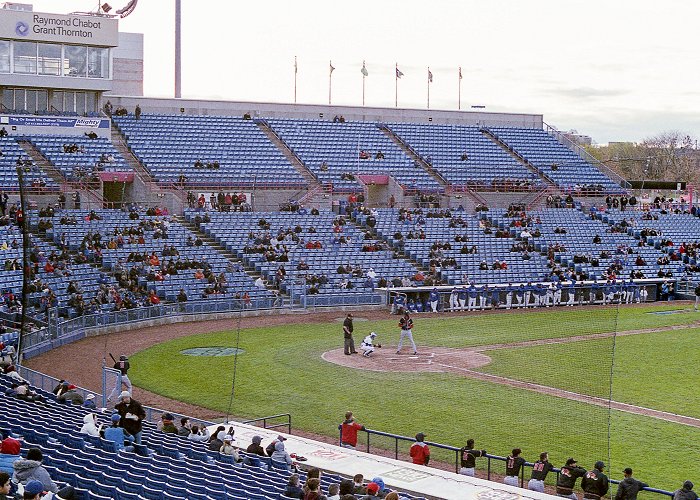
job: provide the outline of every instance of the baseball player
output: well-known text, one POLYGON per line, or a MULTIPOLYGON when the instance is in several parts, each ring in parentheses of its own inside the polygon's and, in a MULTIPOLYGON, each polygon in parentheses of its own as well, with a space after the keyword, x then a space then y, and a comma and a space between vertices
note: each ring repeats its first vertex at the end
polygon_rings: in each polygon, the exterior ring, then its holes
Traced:
POLYGON ((528 483, 528 489, 534 491, 544 493, 544 482, 548 473, 552 470, 553 466, 548 460, 548 452, 542 452, 538 461, 533 464, 531 478, 528 483))
POLYGON ((637 480, 632 477, 634 471, 628 467, 623 470, 624 478, 619 484, 617 492, 613 500, 636 500, 639 491, 649 486, 648 484, 637 480))
POLYGON ((474 477, 475 475, 475 459, 478 457, 482 457, 487 454, 486 450, 478 450, 474 449, 474 439, 467 439, 467 445, 460 450, 461 454, 461 467, 458 474, 474 477))
POLYGON ((512 304, 514 288, 512 284, 513 283, 508 283, 508 285, 506 289, 505 290, 506 309, 510 310, 512 308, 512 304))
POLYGON ((597 461, 592 470, 587 472, 583 477, 581 484, 584 494, 583 499, 598 500, 607 494, 609 487, 608 477, 603 472, 605 465, 603 461, 597 461))
POLYGON ((121 372, 121 384, 119 383, 119 379, 117 379, 115 386, 112 392, 108 397, 108 401, 115 399, 122 391, 122 387, 123 385, 130 394, 132 390, 132 385, 128 377, 127 373, 130 368, 130 364, 126 355, 120 355, 119 361, 115 361, 113 368, 121 372))
POLYGON ((507 457, 506 462, 506 475, 503 482, 508 485, 517 487, 520 485, 518 480, 520 471, 526 462, 524 458, 520 457, 521 449, 517 448, 512 450, 512 454, 507 457))
POLYGON ((436 313, 438 312, 438 307, 440 298, 439 293, 436 288, 432 288, 434 289, 430 292, 429 297, 431 312, 436 313))
POLYGON ((377 335, 375 332, 372 332, 364 338, 360 346, 360 351, 361 349, 363 357, 369 357, 375 351, 375 347, 380 348, 382 344, 374 344, 373 342, 377 335))
POLYGON ((556 490, 557 496, 571 499, 572 500, 579 500, 576 494, 573 490, 578 477, 583 477, 586 473, 585 469, 577 465, 577 461, 573 458, 569 458, 561 469, 556 484, 556 490))
POLYGON ((694 289, 695 299, 694 310, 697 312, 700 304, 700 284, 694 289))
POLYGON ((417 352, 417 348, 412 336, 413 321, 408 312, 405 312, 403 317, 399 320, 399 326, 401 330, 400 339, 397 348, 396 354, 400 354, 403 344, 404 338, 407 338, 410 342, 413 349, 413 355, 419 354, 417 352))

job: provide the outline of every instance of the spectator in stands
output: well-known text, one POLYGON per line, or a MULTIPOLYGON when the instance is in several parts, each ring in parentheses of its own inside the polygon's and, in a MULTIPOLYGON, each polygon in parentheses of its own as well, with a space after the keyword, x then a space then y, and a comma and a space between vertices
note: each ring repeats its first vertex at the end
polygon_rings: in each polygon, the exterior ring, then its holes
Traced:
POLYGON ((430 458, 430 450, 428 446, 424 441, 425 437, 424 433, 421 432, 415 435, 416 442, 410 447, 409 453, 411 457, 413 464, 428 465, 430 458))
POLYGON ((32 448, 28 450, 26 459, 19 459, 13 465, 14 468, 13 481, 27 485, 29 481, 36 480, 43 486, 44 491, 48 491, 54 493, 58 492, 58 488, 51 478, 48 472, 42 465, 43 455, 41 451, 37 448, 32 448))
POLYGON ((178 430, 178 435, 181 436, 185 437, 189 436, 189 435, 191 431, 191 426, 190 421, 188 417, 182 417, 181 420, 181 426, 178 430))
POLYGON ((367 485, 366 490, 367 494, 359 499, 362 500, 373 500, 377 498, 377 492, 378 494, 380 488, 378 484, 374 482, 371 482, 367 485))
POLYGON ((14 472, 13 464, 22 457, 20 456, 21 442, 8 436, 0 444, 0 471, 10 474, 14 472))
POLYGON ((286 451, 283 441, 276 441, 274 451, 271 455, 271 459, 281 465, 286 465, 286 470, 291 470, 293 462, 291 456, 286 451))
POLYGON ((134 115, 136 120, 139 120, 141 116, 141 109, 139 105, 137 104, 134 111, 134 115))
POLYGON ((252 437, 251 444, 246 448, 246 453, 251 454, 262 456, 266 456, 265 450, 261 447, 262 437, 258 435, 252 437))
POLYGON ((7 500, 9 499, 8 495, 10 495, 12 485, 11 482, 11 476, 8 472, 0 472, 0 500, 7 500))
POLYGON ((94 140, 98 138, 98 135, 93 131, 88 132, 84 133, 85 136, 92 140, 94 140))
POLYGON ((142 420, 147 416, 141 404, 137 401, 131 398, 131 394, 127 391, 123 391, 120 395, 121 402, 115 406, 115 411, 121 416, 120 424, 129 434, 133 436, 135 444, 141 444, 142 420))
POLYGON ((327 500, 340 500, 340 485, 337 483, 333 483, 328 486, 328 491, 327 500))
POLYGON ((84 400, 81 394, 77 392, 77 388, 74 384, 67 385, 67 390, 58 396, 57 399, 59 401, 69 401, 75 405, 83 405, 84 400))
POLYGON ((320 493, 320 482, 318 478, 311 478, 306 481, 304 488, 307 490, 304 496, 304 500, 327 500, 326 496, 320 493))
POLYGON ((131 444, 125 446, 125 442, 131 443, 134 441, 133 436, 128 433, 125 429, 120 426, 121 417, 120 417, 119 413, 114 413, 111 417, 112 426, 104 430, 104 438, 109 441, 113 442, 117 451, 124 449, 125 451, 133 452, 134 448, 131 444))
POLYGON ((86 434, 93 437, 100 437, 102 433, 103 429, 103 424, 97 425, 97 415, 93 413, 89 413, 84 416, 83 421, 84 423, 80 430, 80 434, 86 434))
POLYGON ((698 496, 693 490, 694 485, 691 481, 687 480, 683 483, 682 488, 675 490, 673 494, 673 500, 697 500, 698 496))
POLYGON ((168 433, 172 433, 177 434, 178 430, 174 424, 174 418, 172 414, 168 412, 166 412, 161 415, 161 420, 158 424, 158 428, 161 432, 168 433))
POLYGON ((201 427, 197 425, 192 425, 190 433, 187 437, 188 441, 201 442, 206 442, 209 440, 210 436, 208 429, 204 426, 201 427))
POLYGON ((304 493, 300 485, 300 478, 298 474, 293 474, 289 477, 287 485, 283 494, 286 497, 295 498, 303 500, 304 498, 304 493))

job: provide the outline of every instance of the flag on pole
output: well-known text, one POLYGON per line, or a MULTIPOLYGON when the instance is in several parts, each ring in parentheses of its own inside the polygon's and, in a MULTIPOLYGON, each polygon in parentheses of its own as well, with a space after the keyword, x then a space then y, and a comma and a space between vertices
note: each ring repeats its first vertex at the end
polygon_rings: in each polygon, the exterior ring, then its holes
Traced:
POLYGON ((400 71, 400 70, 397 66, 396 68, 396 77, 397 79, 402 77, 403 75, 404 77, 404 73, 400 71))
POLYGON ((332 74, 332 73, 336 68, 331 64, 333 63, 329 61, 330 73, 328 74, 332 74))
POLYGON ((429 83, 432 83, 433 81, 433 75, 429 68, 428 69, 428 79, 429 83))
POLYGON ((365 61, 363 61, 363 65, 361 71, 362 75, 366 77, 368 76, 368 70, 366 68, 365 61))
POLYGON ((462 80, 463 76, 462 78, 462 70, 460 65, 459 69, 459 73, 458 71, 459 76, 459 80, 462 80))
POLYGON ((296 75, 298 72, 297 57, 298 56, 295 56, 294 65, 294 71, 296 75))

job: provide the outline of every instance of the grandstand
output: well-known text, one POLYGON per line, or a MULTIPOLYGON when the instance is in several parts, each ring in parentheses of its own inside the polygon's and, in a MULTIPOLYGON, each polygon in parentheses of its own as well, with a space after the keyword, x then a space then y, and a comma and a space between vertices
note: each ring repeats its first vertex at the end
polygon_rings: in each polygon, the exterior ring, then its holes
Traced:
MULTIPOLYGON (((689 293, 698 282, 700 218, 692 200, 654 204, 629 188, 629 184, 563 141, 537 114, 494 113, 154 98, 143 96, 143 38, 119 31, 116 19, 105 14, 84 38, 24 36, 14 28, 26 13, 1 8, 0 44, 8 49, 0 92, 0 251, 0 318, 9 329, 0 342, 21 352, 15 359, 11 349, 0 352, 3 364, 26 363, 64 345, 102 333, 105 349, 113 334, 141 327, 237 319, 238 331, 225 337, 239 339, 241 318, 299 313, 341 315, 350 310, 387 313, 377 328, 397 328, 389 312, 446 313, 441 318, 473 321, 485 309, 544 308, 584 315, 610 305, 610 315, 580 334, 602 343, 600 367, 612 370, 618 305, 693 297, 689 293), (640 197, 626 212, 605 204, 605 196, 640 197), (47 73, 43 53, 56 54, 47 73), (35 53, 20 54, 21 44, 32 44, 35 53), (465 307, 463 296, 477 304, 465 307)), ((37 404, 12 397, 12 378, 0 376, 1 433, 24 438, 23 455, 31 445, 43 450, 47 470, 57 483, 75 486, 81 499, 280 499, 290 473, 266 458, 238 464, 198 443, 162 433, 149 421, 138 453, 118 451, 104 439, 76 435, 88 409, 57 401, 40 375, 31 382, 46 402, 37 404)), ((291 435, 289 444, 326 472, 321 488, 361 471, 368 477, 385 473, 403 498, 472 498, 516 496, 545 500, 546 495, 329 445, 291 435)), ((511 381, 509 397, 532 381, 469 366, 460 370, 479 377, 479 383, 511 381)), ((272 439, 278 432, 236 422, 237 439, 244 444, 256 433, 272 439)), ((496 342, 524 341, 513 337, 466 345, 470 353, 502 349, 496 342)), ((411 414, 408 409, 375 401, 375 410, 411 414)), ((280 363, 282 349, 271 359, 255 359, 258 367, 280 363)), ((604 430, 602 413, 582 422, 604 430)), ((573 348, 569 361, 588 356, 587 347, 573 348)), ((416 356, 416 365, 432 365, 435 355, 416 356)), ((292 379, 282 398, 299 398, 292 379)), ((334 376, 351 379, 351 367, 341 366, 334 376)), ((329 360, 315 347, 302 355, 329 360)), ((593 395, 611 407, 612 374, 609 395, 593 395)), ((603 430, 581 446, 599 445, 603 430)), ((362 383, 382 385, 380 379, 357 377, 362 383)), ((407 362, 395 357, 385 362, 395 367, 407 362)), ((379 441, 394 434, 378 432, 370 435, 379 441)), ((305 366, 295 366, 294 376, 301 380, 305 366)), ((66 358, 58 368, 76 365, 75 359, 66 358)), ((274 377, 290 378, 282 365, 274 377)), ((82 20, 81 13, 55 19, 82 20)), ((443 446, 450 456, 460 448, 443 446)), ((464 337, 487 333, 466 330, 464 337)), ((319 430, 305 421, 302 430, 319 430)), ((581 315, 566 324, 582 324, 581 315)), ((562 388, 574 394, 584 387, 562 388)), ((97 415, 106 424, 109 411, 97 415)))

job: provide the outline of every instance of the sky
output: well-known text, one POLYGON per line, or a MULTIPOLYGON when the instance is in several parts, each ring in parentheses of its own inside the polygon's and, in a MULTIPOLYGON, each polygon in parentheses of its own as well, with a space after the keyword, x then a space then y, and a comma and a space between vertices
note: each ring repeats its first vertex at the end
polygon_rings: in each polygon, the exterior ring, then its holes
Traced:
MULTIPOLYGON (((395 64, 405 74, 398 82, 398 107, 427 108, 428 66, 434 76, 430 89, 430 109, 458 109, 458 67, 462 67, 461 107, 485 106, 486 111, 543 114, 545 122, 561 130, 574 129, 600 143, 612 141, 639 141, 663 131, 676 130, 700 137, 700 100, 697 23, 700 18, 700 3, 696 0, 653 1, 649 0, 425 0, 355 0, 346 3, 325 0, 265 1, 182 0, 182 97, 195 98, 289 103, 294 101, 294 57, 298 60, 297 103, 328 104, 330 60, 336 69, 332 75, 332 104, 362 105, 362 60, 370 73, 366 80, 366 106, 393 107, 395 100, 395 64)), ((147 96, 170 97, 174 96, 174 0, 140 0, 133 14, 120 21, 120 31, 144 33, 144 92, 147 96)), ((57 13, 96 10, 97 0, 34 0, 34 11, 57 13)), ((116 11, 129 0, 108 0, 116 11)))

